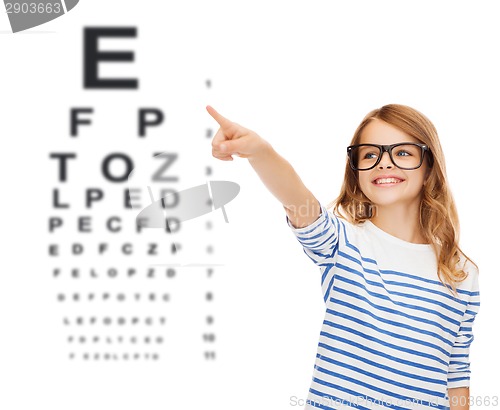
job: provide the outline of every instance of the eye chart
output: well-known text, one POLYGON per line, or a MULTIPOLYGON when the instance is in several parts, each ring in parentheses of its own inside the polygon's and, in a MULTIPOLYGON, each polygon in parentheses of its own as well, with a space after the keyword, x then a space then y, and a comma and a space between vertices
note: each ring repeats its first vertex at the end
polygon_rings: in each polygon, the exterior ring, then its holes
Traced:
MULTIPOLYGON (((67 360, 100 361, 164 360, 178 353, 171 344, 171 339, 186 347, 193 357, 199 356, 201 360, 216 360, 216 319, 212 306, 217 298, 213 282, 221 263, 216 264, 215 221, 210 214, 217 202, 228 219, 218 191, 229 183, 236 195, 239 185, 226 181, 213 181, 215 176, 211 164, 203 163, 202 147, 208 147, 214 132, 208 118, 204 121, 190 121, 176 132, 164 126, 180 114, 186 119, 198 117, 203 95, 212 92, 212 79, 206 78, 198 83, 199 91, 189 87, 191 97, 180 110, 172 114, 159 107, 132 107, 122 104, 68 107, 69 137, 74 149, 49 152, 49 158, 55 181, 51 194, 52 211, 48 221, 50 241, 48 251, 52 263, 51 274, 57 291, 54 296, 61 311, 62 337, 66 343, 67 360), (117 113, 131 118, 131 130, 114 123, 112 132, 128 140, 111 150, 111 143, 95 144, 95 140, 102 137, 104 131, 98 125, 117 113), (175 316, 175 311, 187 313, 181 326, 175 316), (185 147, 197 145, 198 149, 186 152, 185 147)), ((101 80, 97 78, 97 61, 113 54, 95 50, 98 37, 137 37, 137 28, 88 28, 84 34, 85 65, 84 72, 86 90, 104 89, 110 94, 130 89, 140 94, 139 80, 101 80)), ((133 54, 126 53, 116 60, 133 60, 133 54)))

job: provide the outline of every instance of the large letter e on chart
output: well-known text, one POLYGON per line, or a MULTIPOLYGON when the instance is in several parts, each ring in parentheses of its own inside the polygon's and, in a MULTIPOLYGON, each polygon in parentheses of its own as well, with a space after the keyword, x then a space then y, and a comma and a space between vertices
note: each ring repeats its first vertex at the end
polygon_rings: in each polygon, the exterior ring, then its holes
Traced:
POLYGON ((98 50, 98 41, 100 37, 136 37, 137 31, 135 27, 124 27, 120 28, 106 27, 86 27, 84 30, 84 88, 101 89, 138 89, 138 83, 137 79, 98 78, 98 66, 99 62, 111 62, 134 61, 134 55, 132 52, 114 51, 115 52, 108 51, 102 52, 98 50))

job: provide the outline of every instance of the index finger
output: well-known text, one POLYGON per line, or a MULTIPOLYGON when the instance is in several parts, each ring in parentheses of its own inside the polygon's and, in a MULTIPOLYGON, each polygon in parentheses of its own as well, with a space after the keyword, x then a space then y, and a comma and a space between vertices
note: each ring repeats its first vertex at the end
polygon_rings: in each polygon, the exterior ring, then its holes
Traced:
POLYGON ((217 112, 214 108, 207 104, 206 108, 209 114, 218 122, 221 127, 226 128, 231 125, 231 121, 226 118, 217 112))

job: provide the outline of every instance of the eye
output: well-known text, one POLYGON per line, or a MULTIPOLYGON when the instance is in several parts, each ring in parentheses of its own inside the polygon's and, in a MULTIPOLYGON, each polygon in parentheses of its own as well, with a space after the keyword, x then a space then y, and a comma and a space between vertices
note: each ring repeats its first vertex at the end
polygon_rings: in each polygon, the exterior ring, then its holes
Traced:
POLYGON ((378 157, 378 153, 372 152, 367 152, 364 156, 363 158, 366 159, 373 159, 378 157))
POLYGON ((397 157, 398 156, 412 156, 412 152, 411 154, 408 150, 405 149, 401 149, 396 152, 397 157))

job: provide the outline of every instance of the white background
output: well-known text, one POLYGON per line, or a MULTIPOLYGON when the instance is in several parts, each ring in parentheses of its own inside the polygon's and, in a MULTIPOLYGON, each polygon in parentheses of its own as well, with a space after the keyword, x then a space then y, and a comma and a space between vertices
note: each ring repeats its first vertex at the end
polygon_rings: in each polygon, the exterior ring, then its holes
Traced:
MULTIPOLYGON (((410 104, 428 116, 436 124, 446 156, 449 180, 461 215, 461 246, 480 266, 481 310, 476 321, 473 347, 471 396, 499 396, 496 314, 498 310, 496 257, 498 253, 497 187, 500 174, 497 151, 500 82, 498 6, 496 1, 235 1, 109 1, 84 0, 64 17, 24 32, 12 34, 5 14, 0 14, 0 116, 2 195, 0 302, 0 408, 9 410, 48 409, 233 409, 293 408, 291 397, 306 398, 323 312, 319 273, 288 230, 282 207, 263 186, 244 158, 225 163, 212 159, 209 140, 191 141, 186 137, 215 124, 203 108, 209 103, 229 118, 257 131, 290 161, 310 190, 325 204, 337 196, 343 176, 346 148, 358 123, 369 110, 388 103, 410 104), (168 119, 160 131, 150 133, 151 146, 184 151, 184 182, 190 186, 189 170, 200 161, 213 164, 218 179, 236 181, 241 187, 240 195, 226 207, 230 224, 219 224, 224 250, 224 265, 217 277, 217 361, 208 363, 190 354, 190 343, 179 339, 172 360, 155 363, 71 363, 58 353, 66 347, 61 339, 60 308, 53 303, 54 288, 47 251, 47 219, 51 212, 49 195, 56 182, 55 170, 48 158, 48 152, 70 150, 89 156, 94 148, 131 151, 141 146, 136 134, 137 107, 162 108, 168 119), (84 26, 137 26, 138 38, 101 41, 101 48, 134 50, 136 63, 103 65, 101 76, 139 77, 140 90, 115 92, 82 90, 82 35, 84 26), (69 139, 69 107, 90 105, 96 110, 93 129, 80 139, 69 139), (210 92, 203 86, 206 78, 213 80, 210 92)), ((104 184, 99 174, 91 169, 82 173, 84 186, 104 184)), ((193 316, 188 304, 176 313, 178 322, 193 316)), ((180 288, 195 285, 195 276, 178 283, 180 288)), ((81 191, 75 190, 75 206, 81 206, 81 191)), ((102 215, 114 213, 110 203, 102 215)))

